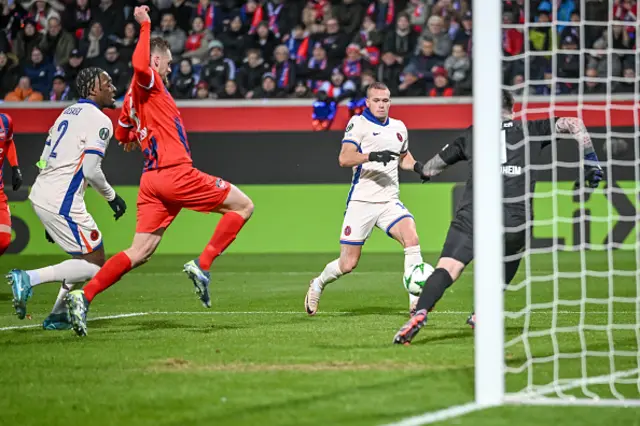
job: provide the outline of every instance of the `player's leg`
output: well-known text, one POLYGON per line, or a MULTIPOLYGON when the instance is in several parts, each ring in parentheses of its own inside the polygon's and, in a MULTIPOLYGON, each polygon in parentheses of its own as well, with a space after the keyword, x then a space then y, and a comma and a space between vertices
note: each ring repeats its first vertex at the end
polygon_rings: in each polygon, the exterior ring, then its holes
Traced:
POLYGON ((9 208, 3 193, 1 198, 0 196, 0 257, 4 254, 8 248, 11 242, 11 220, 9 208))
POLYGON ((359 202, 349 202, 344 218, 340 238, 341 247, 339 258, 329 262, 319 276, 311 280, 305 299, 305 310, 310 316, 317 313, 320 297, 326 286, 340 277, 353 271, 357 266, 361 255, 362 247, 371 234, 381 211, 380 204, 359 202))

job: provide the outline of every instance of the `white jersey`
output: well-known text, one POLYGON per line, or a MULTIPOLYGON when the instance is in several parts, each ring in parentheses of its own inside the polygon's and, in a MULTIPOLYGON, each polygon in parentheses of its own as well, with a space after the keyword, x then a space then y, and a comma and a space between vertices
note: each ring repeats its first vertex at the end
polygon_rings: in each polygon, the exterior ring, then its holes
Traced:
POLYGON ((47 211, 64 216, 83 214, 86 210, 84 195, 88 178, 93 186, 106 197, 111 198, 115 195, 112 188, 105 181, 99 166, 113 132, 112 121, 90 100, 80 100, 79 102, 66 108, 60 115, 51 129, 38 165, 41 170, 31 190, 29 198, 33 204, 47 211), (101 179, 94 185, 93 176, 84 176, 87 172, 87 165, 83 166, 86 156, 98 155, 97 169, 101 179))
MULTIPOLYGON (((358 152, 365 153, 384 151, 388 150, 400 154, 406 153, 408 149, 408 133, 406 127, 402 121, 390 118, 383 124, 370 113, 368 109, 361 115, 352 117, 347 126, 342 143, 350 143, 357 146, 358 152)), ((399 199, 398 159, 396 158, 385 165, 379 162, 370 162, 354 167, 352 184, 347 201, 357 201, 377 203, 381 203, 399 199)))

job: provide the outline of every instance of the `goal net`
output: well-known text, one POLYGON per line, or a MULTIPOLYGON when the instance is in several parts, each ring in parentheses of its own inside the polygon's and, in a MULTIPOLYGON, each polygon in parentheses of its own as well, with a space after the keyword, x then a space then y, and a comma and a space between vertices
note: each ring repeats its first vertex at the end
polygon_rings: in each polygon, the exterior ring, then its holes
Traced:
MULTIPOLYGON (((516 119, 528 120, 559 117, 580 117, 587 126, 605 176, 598 189, 574 189, 574 179, 584 180, 583 157, 578 143, 568 135, 554 133, 551 145, 543 151, 541 162, 526 160, 527 187, 533 173, 538 177, 535 192, 526 194, 525 201, 533 200, 533 218, 526 227, 527 243, 525 251, 504 260, 521 259, 519 273, 506 290, 504 307, 505 389, 507 401, 526 402, 640 405, 640 230, 639 226, 640 182, 638 51, 636 37, 640 35, 635 0, 528 0, 503 2, 503 86, 513 91, 518 102, 516 119)), ((535 140, 536 136, 526 134, 525 142, 535 140)), ((516 232, 520 230, 506 228, 504 232, 516 232)))

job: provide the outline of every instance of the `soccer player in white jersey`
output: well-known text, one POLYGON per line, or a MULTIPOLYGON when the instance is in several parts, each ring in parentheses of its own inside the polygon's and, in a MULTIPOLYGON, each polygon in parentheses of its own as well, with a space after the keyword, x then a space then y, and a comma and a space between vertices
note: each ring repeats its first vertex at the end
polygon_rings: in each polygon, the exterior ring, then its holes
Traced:
POLYGON ((26 306, 35 286, 50 282, 63 282, 51 314, 44 320, 43 327, 50 330, 70 328, 64 297, 73 287, 91 279, 105 262, 105 256, 101 233, 92 217, 87 211, 84 201, 85 188, 89 184, 105 198, 114 212, 116 220, 124 214, 127 206, 107 181, 101 169, 102 160, 113 132, 111 120, 103 113, 102 108, 115 108, 115 88, 108 73, 98 68, 92 67, 80 71, 76 83, 82 99, 62 112, 51 129, 38 165, 41 170, 31 190, 29 198, 36 213, 44 226, 47 240, 54 242, 73 257, 61 263, 35 270, 26 271, 14 269, 7 276, 13 292, 13 304, 18 318, 23 319, 26 315, 26 306))
MULTIPOLYGON (((398 168, 405 170, 413 170, 416 162, 408 149, 408 136, 406 127, 403 122, 389 117, 390 101, 390 92, 386 85, 378 82, 370 85, 367 92, 366 109, 362 115, 352 117, 347 126, 339 156, 340 167, 353 167, 353 178, 351 188, 348 194, 347 203, 340 239, 341 246, 340 257, 328 264, 319 276, 311 280, 305 300, 305 309, 309 315, 316 315, 318 308, 320 296, 327 285, 355 269, 361 255, 362 247, 376 226, 403 245, 405 254, 405 269, 411 266, 422 262, 422 258, 414 218, 399 199, 399 187, 398 168)), ((410 295, 410 310, 414 310, 417 297, 410 295)))

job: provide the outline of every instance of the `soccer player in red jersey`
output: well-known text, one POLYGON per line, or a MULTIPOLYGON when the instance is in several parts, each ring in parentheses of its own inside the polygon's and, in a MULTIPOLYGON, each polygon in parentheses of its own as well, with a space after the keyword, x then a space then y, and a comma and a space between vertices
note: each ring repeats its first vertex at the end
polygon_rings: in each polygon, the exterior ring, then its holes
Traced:
POLYGON ((12 168, 12 187, 14 191, 18 190, 22 183, 22 175, 18 165, 18 159, 13 137, 13 125, 11 117, 6 114, 0 113, 0 257, 8 248, 11 241, 11 217, 7 197, 4 192, 3 174, 2 170, 5 156, 12 168))
POLYGON ((130 248, 111 257, 84 289, 70 292, 67 297, 67 304, 73 328, 78 335, 86 335, 86 316, 89 305, 95 296, 115 283, 130 270, 146 262, 157 248, 165 231, 182 208, 208 213, 214 211, 223 215, 212 237, 199 258, 184 265, 184 270, 193 282, 200 299, 206 308, 211 306, 209 293, 210 269, 212 263, 233 241, 253 211, 253 203, 241 190, 220 178, 203 173, 192 166, 191 152, 179 111, 165 84, 172 58, 168 43, 160 38, 150 39, 151 26, 147 6, 134 8, 134 17, 141 26, 139 39, 132 59, 134 74, 115 136, 125 145, 125 150, 129 150, 133 140, 137 140, 145 158, 138 196, 136 233, 130 248))

